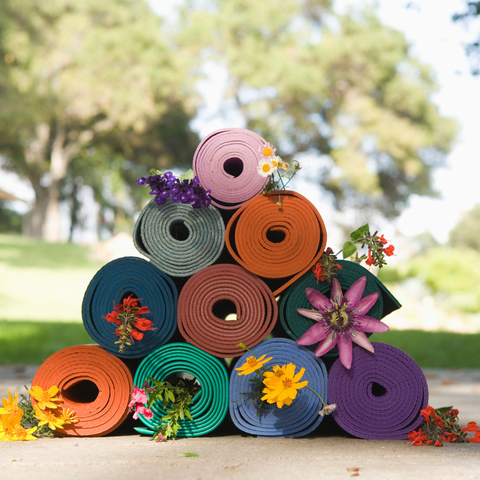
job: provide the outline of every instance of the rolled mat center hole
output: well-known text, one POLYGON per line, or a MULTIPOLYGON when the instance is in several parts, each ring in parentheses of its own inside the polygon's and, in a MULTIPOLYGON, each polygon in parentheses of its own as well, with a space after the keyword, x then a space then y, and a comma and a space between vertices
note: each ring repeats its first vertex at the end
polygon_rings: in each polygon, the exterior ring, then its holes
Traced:
POLYGON ((216 317, 229 321, 233 321, 237 320, 237 315, 235 303, 227 299, 223 299, 218 301, 213 305, 212 312, 216 317))
POLYGON ((164 380, 165 381, 170 383, 171 385, 176 386, 180 380, 185 380, 192 381, 197 384, 201 385, 198 379, 193 375, 187 372, 183 372, 179 371, 178 372, 174 372, 168 375, 164 380))
POLYGON ((184 241, 188 238, 190 233, 188 229, 185 225, 183 221, 179 220, 174 222, 170 225, 170 226, 169 230, 172 237, 179 241, 184 241))
POLYGON ((373 382, 372 385, 372 395, 376 397, 380 397, 386 394, 387 392, 386 388, 383 386, 375 382, 373 382))
POLYGON ((266 234, 267 239, 271 242, 274 243, 280 243, 284 241, 285 239, 285 232, 281 230, 273 229, 269 229, 266 234))
POLYGON ((241 175, 244 167, 243 162, 240 158, 234 157, 225 161, 223 166, 224 170, 227 174, 234 176, 232 177, 237 177, 241 175))
POLYGON ((82 380, 65 389, 61 392, 61 396, 66 399, 72 402, 84 404, 94 402, 99 394, 99 390, 96 384, 91 381, 87 380, 82 380))

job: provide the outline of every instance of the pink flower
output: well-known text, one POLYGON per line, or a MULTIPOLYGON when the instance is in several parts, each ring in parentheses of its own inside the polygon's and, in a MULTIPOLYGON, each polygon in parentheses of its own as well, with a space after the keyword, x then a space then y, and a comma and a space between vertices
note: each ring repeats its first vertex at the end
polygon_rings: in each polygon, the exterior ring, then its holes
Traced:
POLYGON ((137 403, 138 404, 144 405, 148 402, 148 398, 145 392, 145 390, 134 386, 134 388, 132 392, 131 393, 132 397, 132 401, 128 404, 129 409, 134 409, 137 403))
POLYGON ((339 350, 340 360, 345 367, 350 369, 352 360, 352 341, 371 352, 375 351, 364 332, 387 332, 390 328, 380 321, 365 315, 375 303, 378 297, 378 293, 373 293, 361 299, 366 285, 366 279, 364 275, 352 285, 347 292, 343 295, 340 284, 335 277, 332 281, 331 299, 329 299, 313 288, 306 288, 306 296, 309 301, 317 310, 297 309, 299 313, 317 322, 309 329, 303 335, 296 343, 302 345, 310 345, 320 342, 315 352, 316 357, 323 355, 337 345, 339 350))
POLYGON ((138 419, 138 414, 146 416, 144 417, 148 419, 153 418, 153 414, 152 410, 147 408, 143 405, 139 403, 137 403, 135 407, 136 409, 133 415, 133 419, 138 419))

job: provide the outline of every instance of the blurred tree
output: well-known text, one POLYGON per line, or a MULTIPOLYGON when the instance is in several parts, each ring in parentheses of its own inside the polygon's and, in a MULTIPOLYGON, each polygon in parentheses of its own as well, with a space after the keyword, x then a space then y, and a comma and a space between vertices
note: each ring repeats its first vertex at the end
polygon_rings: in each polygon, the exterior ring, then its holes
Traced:
POLYGON ((449 240, 450 245, 460 250, 463 249, 472 249, 480 252, 480 204, 475 204, 473 208, 464 214, 461 219, 454 228, 450 231, 449 240))
POLYGON ((402 33, 381 23, 373 10, 353 11, 346 15, 335 15, 331 0, 284 0, 280 6, 277 0, 187 0, 181 5, 178 42, 197 59, 195 68, 213 61, 227 72, 228 78, 224 91, 225 105, 233 104, 244 119, 246 128, 252 129, 278 147, 278 153, 287 160, 302 152, 316 154, 322 167, 320 185, 334 196, 337 208, 350 207, 394 217, 402 211, 412 194, 433 196, 437 194, 432 185, 432 172, 442 164, 456 134, 456 122, 441 116, 430 98, 437 88, 432 71, 409 54, 409 46, 402 33))
POLYGON ((50 241, 60 241, 60 224, 59 203, 64 185, 64 197, 70 196, 73 219, 78 208, 78 185, 91 184, 95 191, 97 201, 106 201, 105 189, 112 204, 121 205, 124 200, 117 201, 117 194, 126 190, 125 182, 132 179, 134 167, 141 161, 152 167, 163 168, 174 163, 188 163, 199 139, 187 127, 192 115, 194 96, 188 97, 189 87, 186 83, 186 63, 163 36, 161 20, 150 11, 145 0, 84 0, 77 2, 70 0, 50 0, 44 3, 33 0, 1 0, 0 7, 0 153, 4 158, 4 166, 29 180, 35 192, 35 205, 29 217, 28 234, 50 241), (117 178, 116 184, 107 179, 117 178), (119 151, 125 155, 120 160, 119 151))
MULTIPOLYGON (((466 23, 472 23, 473 20, 477 20, 480 15, 480 1, 475 1, 465 0, 466 10, 461 13, 455 13, 452 17, 453 21, 456 22, 462 21, 466 23)), ((471 61, 471 70, 473 75, 480 75, 480 31, 477 36, 477 39, 469 43, 465 46, 465 50, 471 61)))

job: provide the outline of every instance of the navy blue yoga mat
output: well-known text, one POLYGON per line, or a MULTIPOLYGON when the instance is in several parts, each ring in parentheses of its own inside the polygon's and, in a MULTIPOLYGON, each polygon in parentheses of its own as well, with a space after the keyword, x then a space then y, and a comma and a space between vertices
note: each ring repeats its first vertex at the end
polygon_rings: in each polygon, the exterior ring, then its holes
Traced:
MULTIPOLYGON (((319 413, 322 408, 322 404, 316 395, 305 387, 299 390, 291 405, 285 405, 280 409, 274 404, 265 404, 257 416, 258 403, 252 401, 252 395, 245 399, 241 393, 251 392, 254 387, 253 383, 248 381, 255 373, 239 376, 237 371, 233 369, 230 380, 230 415, 235 425, 242 431, 249 434, 265 437, 303 437, 319 426, 323 418, 319 413)), ((301 381, 308 380, 308 386, 320 394, 324 401, 327 402, 327 372, 322 360, 314 356, 312 352, 289 339, 274 338, 264 341, 251 349, 257 358, 265 354, 265 358, 272 357, 272 360, 265 364, 267 368, 292 363, 297 367, 294 372, 298 373, 302 367, 306 369, 301 381)), ((238 360, 236 367, 242 366, 251 354, 247 352, 238 360)))
POLYGON ((376 353, 371 353, 360 347, 354 347, 352 366, 349 371, 337 359, 329 372, 328 386, 329 392, 329 402, 338 404, 332 415, 336 422, 347 432, 357 437, 365 439, 387 440, 406 439, 409 432, 415 430, 421 422, 420 411, 428 406, 428 386, 423 372, 413 359, 396 347, 378 342, 372 342, 376 353))
POLYGON ((85 328, 90 337, 111 354, 125 358, 136 358, 145 356, 169 341, 175 331, 177 324, 177 311, 178 293, 172 280, 154 265, 143 259, 135 257, 124 257, 108 263, 97 272, 90 282, 85 293, 82 305, 82 317, 85 328), (125 353, 119 353, 119 349, 115 342, 119 339, 115 334, 116 326, 103 318, 109 313, 113 311, 114 305, 121 303, 123 299, 131 295, 138 298, 141 306, 147 306, 151 313, 141 316, 152 321, 154 330, 144 332, 144 337, 140 340, 135 340, 131 346, 127 346, 125 353))

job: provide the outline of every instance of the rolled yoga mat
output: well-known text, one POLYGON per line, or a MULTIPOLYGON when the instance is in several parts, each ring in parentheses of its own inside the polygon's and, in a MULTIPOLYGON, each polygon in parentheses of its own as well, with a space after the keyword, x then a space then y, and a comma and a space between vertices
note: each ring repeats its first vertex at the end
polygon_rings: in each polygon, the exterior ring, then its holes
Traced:
POLYGON ((326 229, 322 217, 313 204, 299 193, 291 191, 279 191, 255 197, 237 210, 228 223, 226 229, 226 246, 237 263, 253 273, 267 279, 277 279, 274 287, 266 280, 276 296, 313 267, 324 251, 327 239, 326 229), (281 200, 281 206, 276 204, 281 200))
MULTIPOLYGON (((242 431, 248 434, 264 437, 301 437, 307 435, 319 426, 323 418, 319 413, 323 406, 316 394, 305 387, 297 391, 297 396, 290 405, 285 405, 280 409, 274 404, 265 403, 257 416, 258 402, 254 402, 251 396, 245 398, 241 393, 254 392, 254 383, 249 381, 255 373, 239 376, 237 371, 233 369, 230 379, 230 415, 235 425, 242 431)), ((292 340, 276 338, 267 340, 252 348, 254 355, 258 358, 265 354, 265 358, 272 357, 272 360, 264 364, 267 368, 292 363, 296 366, 296 374, 302 367, 306 370, 300 381, 309 381, 308 386, 314 390, 327 402, 327 371, 322 361, 304 347, 296 345, 292 340)), ((244 364, 251 353, 247 352, 237 361, 236 368, 244 364)))
MULTIPOLYGON (((297 312, 297 308, 314 309, 305 296, 306 287, 316 289, 329 298, 332 285, 326 281, 317 281, 311 269, 292 284, 284 293, 279 306, 279 317, 284 330, 288 336, 296 341, 316 322, 297 312)), ((342 268, 336 277, 340 283, 343 292, 349 289, 352 284, 363 276, 368 277, 363 297, 375 292, 379 293, 378 299, 367 315, 380 320, 393 311, 401 307, 399 303, 382 283, 370 272, 362 266, 351 261, 339 260, 338 262, 342 268)), ((326 353, 325 356, 338 356, 338 347, 326 353)), ((313 345, 312 350, 318 345, 313 345)))
POLYGON ((189 276, 214 263, 222 252, 225 242, 225 226, 219 211, 212 205, 207 208, 194 209, 191 205, 186 205, 169 201, 164 205, 158 206, 152 199, 142 211, 136 222, 133 233, 134 243, 138 251, 147 257, 155 265, 168 275, 176 277, 184 277, 189 276))
POLYGON ((215 206, 225 210, 235 209, 262 192, 269 179, 258 174, 257 168, 260 158, 259 148, 263 146, 266 142, 261 136, 249 130, 236 128, 225 128, 213 132, 203 139, 197 148, 193 158, 193 170, 198 177, 203 188, 211 190, 210 198, 215 206))
POLYGON ((178 296, 176 288, 172 280, 151 263, 143 259, 134 257, 124 257, 108 263, 97 272, 88 285, 82 302, 82 316, 85 329, 91 338, 110 353, 123 358, 135 358, 142 357, 168 342, 174 333, 177 325, 176 312, 178 296), (119 353, 119 346, 114 343, 119 339, 115 334, 116 324, 107 321, 104 317, 113 311, 114 306, 119 304, 130 295, 138 298, 141 306, 147 306, 151 313, 140 316, 152 321, 155 330, 144 331, 144 337, 127 346, 125 353, 119 353))
MULTIPOLYGON (((36 373, 32 382, 32 386, 37 385, 46 390, 55 384, 59 389, 59 395, 62 399, 61 407, 74 410, 79 423, 65 426, 63 430, 58 429, 53 432, 60 436, 102 436, 116 429, 125 419, 129 412, 128 405, 132 388, 132 375, 124 363, 118 358, 108 353, 99 346, 91 345, 80 345, 65 348, 55 353, 45 360, 36 373)), ((33 406, 37 403, 32 397, 33 406)))
MULTIPOLYGON (((190 412, 193 420, 180 420, 181 428, 178 432, 178 437, 191 437, 204 435, 214 430, 224 419, 228 409, 228 375, 225 367, 219 360, 194 346, 187 344, 174 343, 163 346, 143 359, 136 372, 134 380, 134 385, 141 386, 148 376, 162 382, 175 373, 185 373, 194 376, 201 385, 201 391, 195 395, 193 402, 190 407, 190 412)), ((141 415, 138 416, 147 428, 134 428, 140 433, 152 435, 166 412, 157 401, 152 405, 153 418, 147 419, 141 415)))
POLYGON ((371 353, 358 346, 353 348, 353 358, 351 370, 346 369, 337 359, 329 372, 328 386, 330 403, 336 403, 337 407, 332 415, 339 426, 352 435, 365 439, 388 440, 406 439, 408 434, 419 426, 423 419, 419 412, 428 406, 428 389, 426 380, 422 371, 412 358, 397 348, 387 344, 372 342, 376 353, 371 353))
POLYGON ((190 343, 213 355, 226 358, 243 355, 244 350, 236 346, 240 341, 249 346, 255 345, 266 338, 276 324, 278 313, 276 301, 271 291, 263 281, 238 265, 218 264, 205 268, 191 277, 184 286, 179 296, 178 309, 178 325, 181 335, 190 343), (228 315, 236 313, 233 320, 228 321, 228 315))

